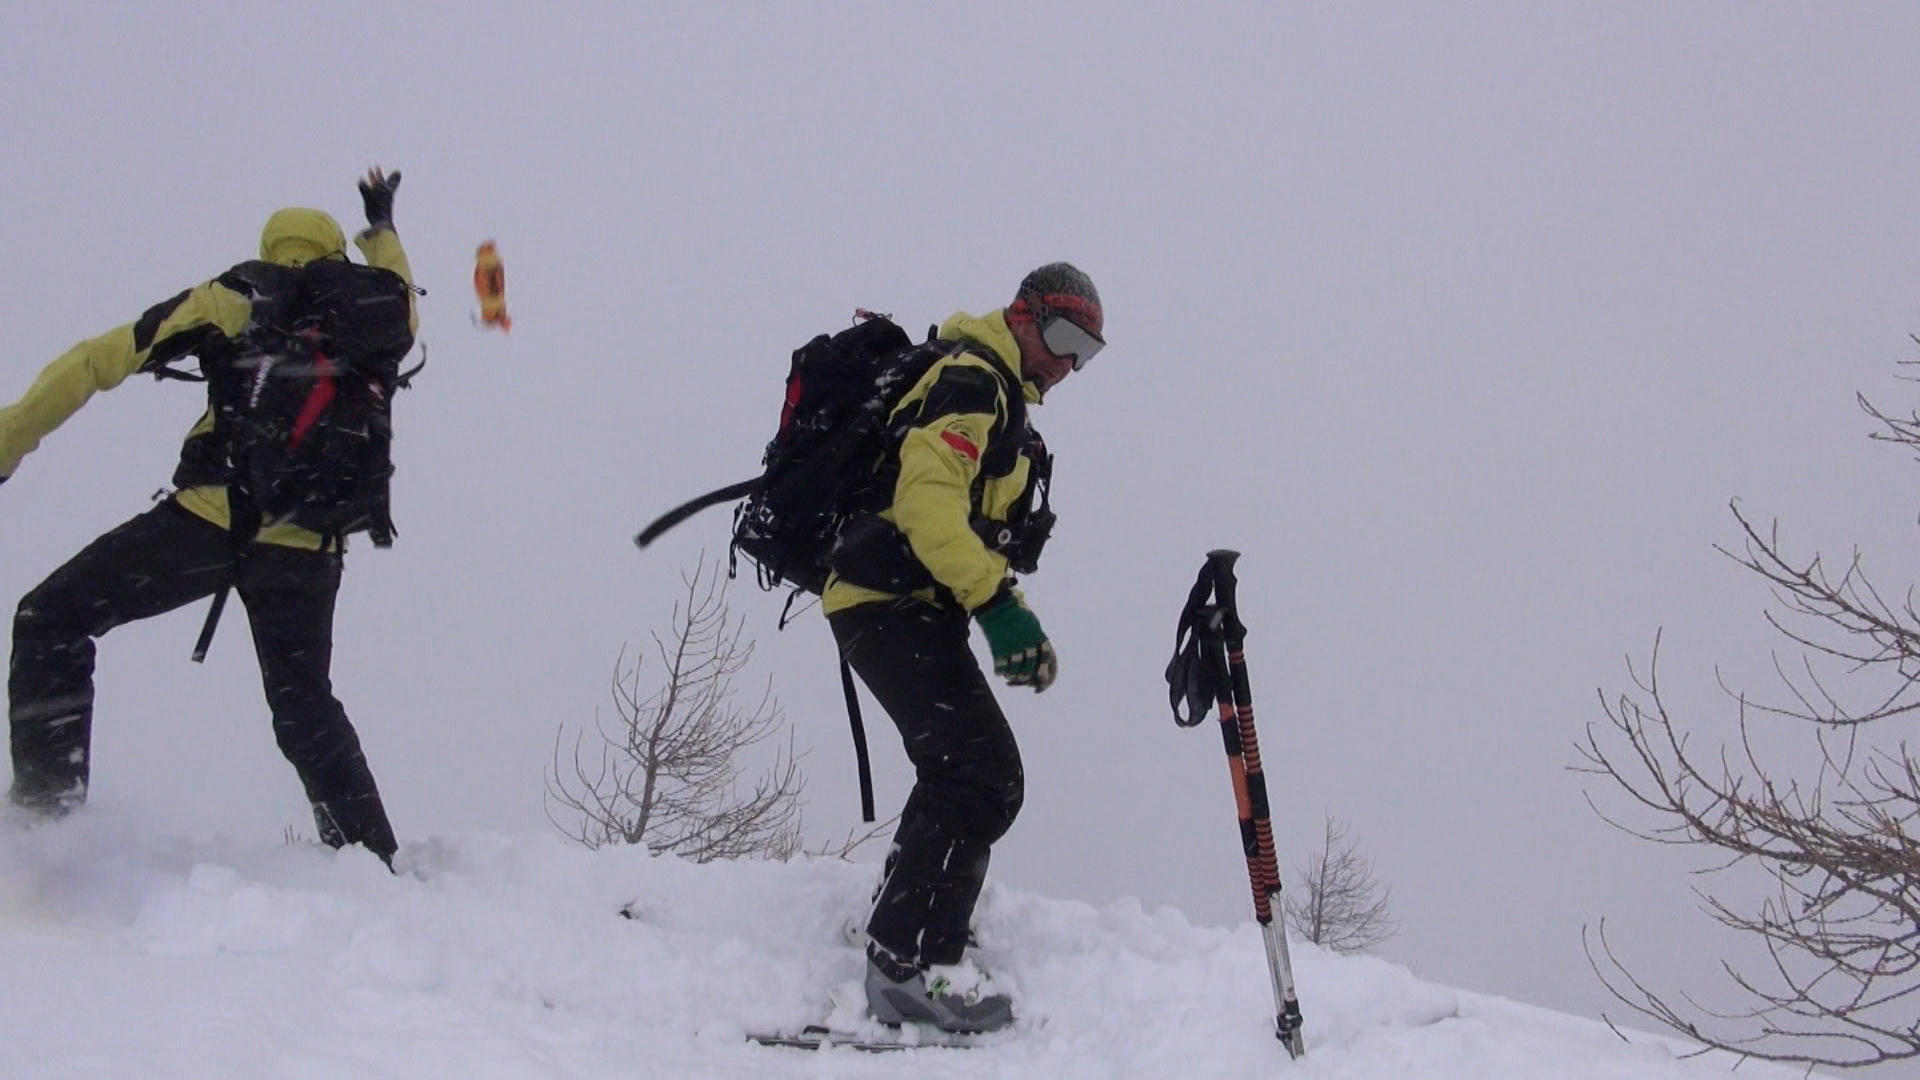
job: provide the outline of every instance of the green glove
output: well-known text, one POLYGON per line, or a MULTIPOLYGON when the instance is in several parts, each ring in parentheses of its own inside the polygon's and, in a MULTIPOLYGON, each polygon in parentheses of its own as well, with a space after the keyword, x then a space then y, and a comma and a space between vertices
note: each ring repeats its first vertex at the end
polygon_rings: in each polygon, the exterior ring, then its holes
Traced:
POLYGON ((1057 677, 1057 655, 1035 615, 1026 605, 1018 592, 1004 587, 1000 593, 972 613, 986 637, 994 660, 994 672, 1013 686, 1031 685, 1037 692, 1045 691, 1057 677))

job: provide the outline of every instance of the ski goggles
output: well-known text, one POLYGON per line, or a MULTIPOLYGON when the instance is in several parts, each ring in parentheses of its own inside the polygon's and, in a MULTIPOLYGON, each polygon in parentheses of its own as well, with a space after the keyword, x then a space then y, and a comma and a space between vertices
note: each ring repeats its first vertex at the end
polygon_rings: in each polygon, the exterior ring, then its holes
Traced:
POLYGON ((1041 339, 1048 350, 1057 357, 1072 357, 1072 370, 1081 371, 1105 345, 1103 337, 1078 325, 1065 315, 1055 312, 1046 312, 1038 321, 1041 339))

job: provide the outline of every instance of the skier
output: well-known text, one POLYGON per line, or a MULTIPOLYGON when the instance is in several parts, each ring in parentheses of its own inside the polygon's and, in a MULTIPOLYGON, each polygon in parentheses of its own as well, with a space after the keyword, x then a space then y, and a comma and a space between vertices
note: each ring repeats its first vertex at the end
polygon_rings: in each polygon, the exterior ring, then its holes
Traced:
POLYGON ((965 347, 933 365, 892 413, 896 429, 905 429, 876 469, 886 508, 844 532, 821 603, 843 655, 895 722, 916 772, 868 924, 866 987, 869 1013, 883 1023, 927 1022, 947 1031, 990 1031, 1012 1022, 1011 1001, 1002 993, 963 993, 938 969, 961 962, 993 842, 1009 829, 1023 800, 1023 773, 1013 734, 969 646, 969 618, 980 626, 990 647, 995 673, 1011 685, 1046 690, 1059 670, 1055 648, 1014 584, 1010 564, 1032 565, 1052 516, 1030 514, 1034 485, 1043 479, 1049 459, 1025 412, 1102 348, 1103 310, 1091 278, 1064 261, 1039 267, 1022 280, 1012 304, 980 317, 958 312, 941 325, 937 336, 965 347))
MULTIPOLYGON (((343 539, 259 514, 230 515, 229 486, 235 479, 229 432, 211 404, 186 438, 170 497, 95 540, 21 599, 13 624, 8 713, 13 771, 9 800, 32 814, 57 818, 85 801, 88 789, 95 639, 122 624, 167 612, 232 586, 246 606, 277 743, 305 786, 321 840, 335 847, 361 843, 389 864, 398 847, 371 770, 330 681, 334 603, 342 572, 343 539)), ((0 482, 96 392, 111 389, 136 372, 151 372, 192 354, 203 368, 245 363, 255 299, 229 282, 238 268, 221 278, 191 288, 147 310, 138 320, 77 344, 50 364, 17 403, 0 409, 0 482)), ((342 229, 319 209, 285 208, 269 216, 260 239, 263 262, 293 269, 320 260, 347 260, 342 229)), ((405 323, 413 325, 411 270, 391 220, 399 174, 374 169, 359 184, 368 226, 354 238, 369 265, 394 272, 407 284, 405 323)))

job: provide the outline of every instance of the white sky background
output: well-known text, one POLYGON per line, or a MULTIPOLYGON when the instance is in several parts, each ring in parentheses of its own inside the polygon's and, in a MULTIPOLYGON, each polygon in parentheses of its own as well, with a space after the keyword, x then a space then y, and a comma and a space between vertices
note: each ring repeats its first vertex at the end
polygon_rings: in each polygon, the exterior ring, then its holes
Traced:
MULTIPOLYGON (((57 352, 254 253, 260 222, 282 204, 314 204, 357 226, 356 174, 374 162, 405 170, 395 215, 421 284, 429 369, 399 406, 398 548, 354 551, 340 602, 335 673, 404 841, 459 829, 542 830, 541 781, 557 725, 591 722, 620 647, 664 626, 684 568, 725 545, 726 512, 712 510, 639 555, 630 535, 668 505, 751 473, 773 424, 788 351, 863 304, 914 326, 1002 304, 1025 269, 1068 257, 1101 285, 1112 347, 1035 414, 1057 454, 1058 533, 1028 594, 1063 655, 1062 682, 1045 696, 1003 695, 1027 756, 1027 811, 995 856, 997 876, 1046 894, 1177 905, 1199 921, 1240 922, 1249 908, 1218 734, 1173 729, 1161 678, 1179 606, 1207 548, 1239 547, 1254 688, 1284 862, 1304 861, 1328 812, 1347 819, 1393 892, 1403 934, 1382 951, 1426 978, 1590 1013, 1608 1003, 1580 955, 1580 927, 1604 915, 1651 975, 1711 986, 1713 960, 1679 860, 1613 833, 1584 806, 1572 746, 1662 625, 1669 682, 1718 724, 1712 667, 1765 676, 1764 594, 1711 548, 1734 539, 1729 498, 1783 522, 1790 547, 1863 548, 1896 592, 1912 578, 1913 464, 1869 440, 1856 389, 1904 412, 1917 396, 1893 377, 1916 325, 1920 11, 1902 6, 1672 5, 1215 5, 1120 15, 1105 5, 555 5, 197 5, 194 11, 22 3, 0 9, 0 243, 14 264, 0 298, 0 398, 12 400, 57 352), (516 329, 505 338, 470 325, 472 250, 499 241, 516 329)), ((185 662, 204 606, 113 632, 101 648, 94 798, 194 832, 267 833, 307 820, 295 779, 273 746, 242 621, 231 616, 204 669, 185 662)), ((145 507, 200 406, 195 388, 136 381, 94 401, 0 488, 0 594, 8 605, 87 541, 145 507)), ((858 810, 830 638, 816 613, 776 635, 777 597, 734 593, 809 756, 815 833, 842 834, 858 810)), ((881 803, 897 807, 910 778, 886 720, 869 708, 881 803)))

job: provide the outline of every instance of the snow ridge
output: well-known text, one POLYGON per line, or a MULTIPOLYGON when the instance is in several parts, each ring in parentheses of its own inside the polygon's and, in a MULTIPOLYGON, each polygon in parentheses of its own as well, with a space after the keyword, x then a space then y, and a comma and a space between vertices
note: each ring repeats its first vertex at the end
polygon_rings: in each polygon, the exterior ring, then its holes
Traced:
MULTIPOLYGON (((632 849, 581 850, 549 835, 462 835, 406 844, 392 876, 367 852, 146 835, 126 817, 98 805, 51 827, 0 826, 1 1075, 12 1077, 562 1078, 899 1076, 903 1056, 773 1049, 745 1044, 744 1031, 827 1021, 861 1029, 860 957, 843 930, 867 902, 875 868, 836 860, 697 865, 632 849)), ((1018 1025, 967 1050, 921 1049, 906 1056, 915 1077, 1375 1077, 1675 1080, 1725 1074, 1726 1061, 1681 1060, 1665 1041, 1648 1036, 1629 1046, 1600 1023, 1423 983, 1395 964, 1294 947, 1309 1055, 1292 1063, 1272 1036, 1271 997, 1257 928, 1196 928, 1175 910, 1052 900, 991 881, 978 911, 979 962, 1016 1001, 1018 1025)), ((1747 1065, 1742 1076, 1798 1076, 1747 1065)))

